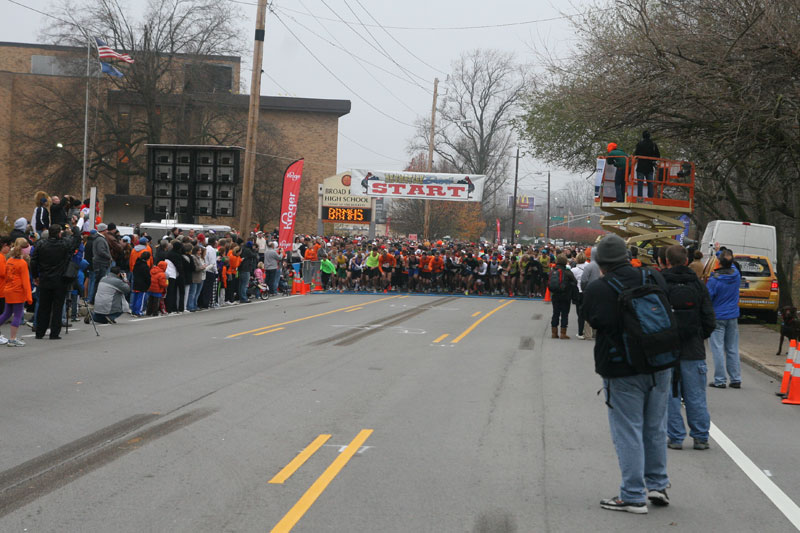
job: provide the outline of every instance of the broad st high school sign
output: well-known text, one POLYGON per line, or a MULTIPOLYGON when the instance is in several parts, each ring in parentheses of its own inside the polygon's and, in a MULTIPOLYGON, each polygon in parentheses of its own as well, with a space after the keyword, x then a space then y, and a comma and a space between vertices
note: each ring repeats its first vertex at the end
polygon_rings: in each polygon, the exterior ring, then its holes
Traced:
POLYGON ((359 169, 353 169, 351 173, 350 191, 353 196, 368 196, 398 198, 481 202, 486 175, 470 175, 435 173, 400 172, 359 169))

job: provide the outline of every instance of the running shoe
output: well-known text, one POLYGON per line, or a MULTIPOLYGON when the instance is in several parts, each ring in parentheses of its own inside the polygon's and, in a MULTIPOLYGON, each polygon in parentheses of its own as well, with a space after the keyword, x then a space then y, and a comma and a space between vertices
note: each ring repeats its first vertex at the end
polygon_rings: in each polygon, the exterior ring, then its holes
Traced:
POLYGON ((10 339, 6 344, 6 346, 13 347, 24 347, 25 343, 22 341, 18 339, 10 339))
POLYGON ((617 496, 612 498, 601 500, 600 505, 604 509, 629 512, 637 514, 645 514, 649 512, 645 502, 626 502, 622 500, 617 496))
POLYGON ((665 489, 661 490, 648 490, 648 497, 649 501, 658 506, 665 506, 669 505, 669 498, 665 489))
POLYGON ((0 334, 0 345, 4 345, 8 343, 9 341, 7 338, 0 334))

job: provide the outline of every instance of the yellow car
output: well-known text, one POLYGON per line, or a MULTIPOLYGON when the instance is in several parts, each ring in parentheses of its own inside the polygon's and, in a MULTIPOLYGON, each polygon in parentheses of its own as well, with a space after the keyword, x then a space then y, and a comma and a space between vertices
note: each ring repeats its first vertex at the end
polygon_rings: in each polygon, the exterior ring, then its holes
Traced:
MULTIPOLYGON (((752 315, 761 318, 767 322, 773 324, 777 322, 780 295, 777 277, 771 262, 766 256, 742 254, 734 256, 734 261, 739 265, 742 277, 739 296, 739 307, 742 314, 752 315)), ((718 259, 712 255, 712 259, 707 262, 704 269, 703 280, 707 281, 711 273, 718 268, 718 259)))

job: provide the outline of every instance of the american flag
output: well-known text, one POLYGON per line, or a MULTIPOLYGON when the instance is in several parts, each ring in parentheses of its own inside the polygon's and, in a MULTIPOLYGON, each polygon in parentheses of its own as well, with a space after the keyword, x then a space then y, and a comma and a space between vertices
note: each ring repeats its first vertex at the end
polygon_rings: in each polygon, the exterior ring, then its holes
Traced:
POLYGON ((105 42, 98 38, 95 38, 100 59, 118 59, 128 63, 134 63, 134 61, 129 55, 125 54, 121 54, 117 52, 108 46, 105 42))

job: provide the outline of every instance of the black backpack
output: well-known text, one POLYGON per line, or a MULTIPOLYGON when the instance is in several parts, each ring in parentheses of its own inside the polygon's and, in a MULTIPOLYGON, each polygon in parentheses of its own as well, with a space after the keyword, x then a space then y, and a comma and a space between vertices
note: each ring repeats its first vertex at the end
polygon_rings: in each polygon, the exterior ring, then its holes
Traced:
POLYGON ((557 268, 552 269, 549 275, 548 286, 551 293, 563 293, 567 291, 568 285, 568 281, 564 269, 555 267, 557 268))
POLYGON ((612 273, 608 273, 602 278, 618 295, 618 305, 626 362, 639 373, 647 374, 674 367, 679 359, 680 343, 679 328, 666 291, 655 279, 648 268, 642 268, 641 273, 642 281, 640 286, 627 287, 612 273))
POLYGON ((702 288, 699 284, 699 280, 686 283, 668 283, 668 298, 672 308, 677 323, 680 339, 685 340, 699 334, 701 330, 701 321, 700 310, 702 302, 702 288))

